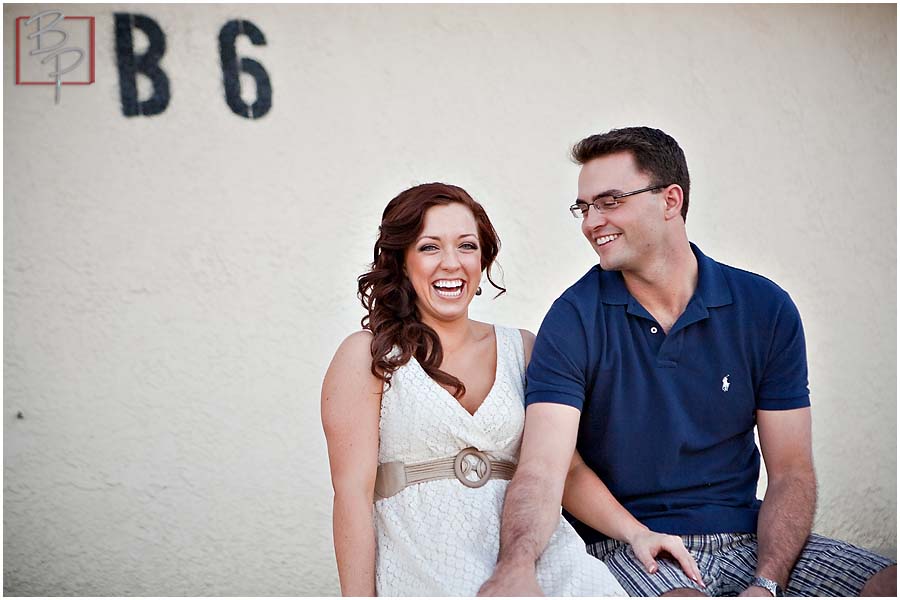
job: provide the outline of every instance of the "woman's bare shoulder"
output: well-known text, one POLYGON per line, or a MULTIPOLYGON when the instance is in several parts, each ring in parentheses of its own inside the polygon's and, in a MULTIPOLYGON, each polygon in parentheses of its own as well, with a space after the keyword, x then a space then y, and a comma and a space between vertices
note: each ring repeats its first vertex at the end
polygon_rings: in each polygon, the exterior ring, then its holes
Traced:
POLYGON ((371 352, 372 332, 365 330, 361 330, 351 334, 344 339, 337 349, 326 373, 324 383, 325 387, 337 386, 341 387, 352 381, 358 386, 375 388, 379 386, 377 378, 371 373, 372 356, 371 352))
POLYGON ((534 333, 526 329, 519 329, 520 333, 522 337, 525 357, 525 361, 526 367, 530 361, 531 356, 536 337, 534 333))
POLYGON ((534 333, 529 330, 525 329, 518 329, 521 335, 523 340, 523 342, 526 346, 530 348, 534 343, 536 337, 534 333))
POLYGON ((373 332, 367 330, 359 330, 348 335, 341 343, 336 353, 345 353, 354 356, 362 354, 367 356, 371 360, 371 343, 374 338, 373 332))
POLYGON ((354 362, 363 360, 369 362, 371 361, 371 344, 374 337, 371 331, 365 330, 361 330, 352 333, 345 338, 338 347, 335 353, 332 363, 349 361, 354 362))

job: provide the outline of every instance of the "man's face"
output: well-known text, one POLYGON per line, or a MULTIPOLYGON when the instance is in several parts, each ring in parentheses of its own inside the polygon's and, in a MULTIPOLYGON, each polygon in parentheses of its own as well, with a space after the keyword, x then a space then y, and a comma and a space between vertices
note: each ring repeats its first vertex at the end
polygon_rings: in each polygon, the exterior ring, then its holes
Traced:
MULTIPOLYGON (((601 266, 604 270, 639 271, 658 244, 662 243, 665 204, 662 194, 649 191, 621 199, 616 207, 602 212, 591 206, 582 222, 582 231, 599 257, 601 266)), ((598 197, 617 195, 645 188, 653 184, 652 176, 638 171, 631 152, 620 152, 591 160, 582 166, 578 181, 578 200, 591 203, 598 197)))

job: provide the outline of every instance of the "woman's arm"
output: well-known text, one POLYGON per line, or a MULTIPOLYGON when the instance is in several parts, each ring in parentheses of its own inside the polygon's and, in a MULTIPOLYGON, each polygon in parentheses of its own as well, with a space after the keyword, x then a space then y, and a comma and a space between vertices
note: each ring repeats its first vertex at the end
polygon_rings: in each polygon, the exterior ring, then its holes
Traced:
POLYGON ((363 331, 352 334, 339 347, 326 373, 322 387, 321 406, 322 421, 327 443, 334 495, 333 512, 333 537, 342 595, 347 596, 375 596, 375 535, 373 523, 373 497, 378 455, 380 406, 382 382, 371 373, 371 333, 363 331))

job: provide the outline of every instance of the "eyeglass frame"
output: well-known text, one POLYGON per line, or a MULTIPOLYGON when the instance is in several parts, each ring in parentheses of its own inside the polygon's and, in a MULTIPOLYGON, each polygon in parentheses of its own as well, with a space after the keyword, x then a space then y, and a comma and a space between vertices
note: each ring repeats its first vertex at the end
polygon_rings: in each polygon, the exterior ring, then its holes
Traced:
POLYGON ((602 214, 616 208, 625 202, 619 202, 620 199, 650 191, 654 191, 668 187, 673 184, 666 184, 664 185, 656 185, 630 192, 614 195, 602 195, 598 196, 591 202, 578 201, 569 207, 570 212, 574 218, 582 220, 587 218, 589 211, 591 205, 602 214), (604 206, 598 205, 598 201, 602 198, 610 198, 616 203, 611 206, 604 206), (587 210, 582 211, 581 206, 587 206, 587 210))

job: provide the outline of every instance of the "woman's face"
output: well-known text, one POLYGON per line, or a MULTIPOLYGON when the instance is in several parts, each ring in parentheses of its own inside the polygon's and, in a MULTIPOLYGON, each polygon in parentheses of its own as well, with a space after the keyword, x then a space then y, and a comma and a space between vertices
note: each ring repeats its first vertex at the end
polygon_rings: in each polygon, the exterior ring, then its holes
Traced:
POLYGON ((482 253, 475 216, 468 207, 460 202, 430 207, 425 214, 424 226, 417 240, 405 251, 405 271, 417 295, 416 302, 423 320, 451 321, 468 316, 467 309, 480 283, 482 253))

